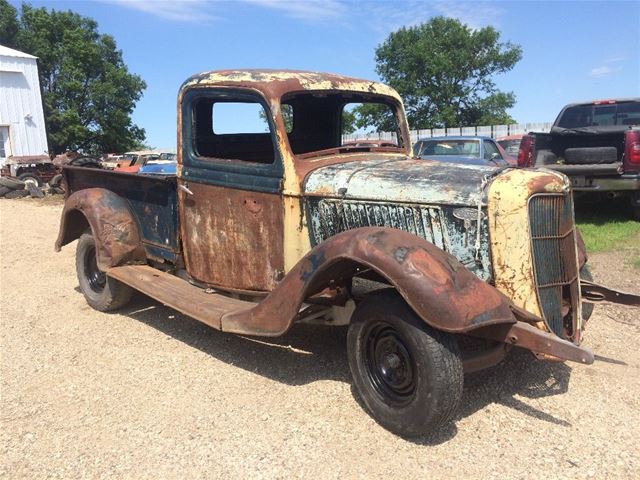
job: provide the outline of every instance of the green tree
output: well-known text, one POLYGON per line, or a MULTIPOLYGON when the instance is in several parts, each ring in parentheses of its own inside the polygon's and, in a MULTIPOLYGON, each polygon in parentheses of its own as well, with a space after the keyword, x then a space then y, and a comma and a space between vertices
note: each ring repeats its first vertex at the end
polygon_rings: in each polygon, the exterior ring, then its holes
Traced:
POLYGON ((11 48, 15 48, 17 35, 19 26, 18 25, 17 10, 5 0, 0 0, 0 45, 6 46, 11 48))
MULTIPOLYGON (((515 95, 511 92, 502 92, 498 90, 493 79, 494 75, 510 71, 522 57, 522 48, 509 42, 500 42, 500 33, 490 26, 475 31, 454 18, 434 17, 428 22, 412 27, 404 27, 392 33, 376 50, 376 71, 384 81, 396 89, 403 98, 409 122, 412 128, 435 128, 447 126, 467 126, 515 123, 505 110, 515 105, 515 95)), ((381 129, 388 123, 388 118, 369 109, 356 112, 360 120, 381 129)))
MULTIPOLYGON (((342 134, 351 134, 357 129, 355 122, 356 120, 355 115, 352 110, 344 109, 342 115, 342 134)), ((281 112, 287 133, 293 131, 293 108, 291 105, 284 103, 281 108, 281 112)), ((266 115, 263 109, 261 109, 258 114, 261 121, 265 123, 265 129, 267 126, 267 120, 266 115)))
POLYGON ((146 85, 140 77, 129 72, 112 36, 98 33, 98 24, 93 20, 70 11, 47 10, 23 4, 19 21, 16 48, 38 57, 40 82, 42 90, 50 153, 56 154, 69 150, 78 150, 88 153, 121 152, 141 146, 145 138, 145 132, 131 121, 131 114, 146 85))
POLYGON ((342 134, 348 135, 356 131, 357 127, 356 120, 357 122, 355 111, 354 113, 355 108, 353 109, 344 108, 342 114, 342 134))

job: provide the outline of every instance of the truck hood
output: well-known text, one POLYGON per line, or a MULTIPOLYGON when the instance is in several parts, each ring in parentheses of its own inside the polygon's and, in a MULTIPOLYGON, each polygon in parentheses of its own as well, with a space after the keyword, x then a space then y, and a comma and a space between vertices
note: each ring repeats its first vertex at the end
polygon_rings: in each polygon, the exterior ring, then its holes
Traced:
POLYGON ((429 160, 417 160, 403 156, 393 157, 373 154, 362 160, 346 162, 318 168, 307 175, 304 187, 304 194, 308 196, 334 197, 389 202, 475 206, 482 199, 481 184, 484 177, 494 172, 496 168, 481 166, 452 164, 429 160))

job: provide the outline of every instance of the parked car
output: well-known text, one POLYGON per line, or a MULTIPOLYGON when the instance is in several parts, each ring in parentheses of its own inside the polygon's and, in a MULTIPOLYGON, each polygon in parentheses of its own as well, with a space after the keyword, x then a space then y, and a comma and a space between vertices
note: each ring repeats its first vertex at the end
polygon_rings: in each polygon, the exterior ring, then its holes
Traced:
POLYGON ((177 171, 177 164, 174 160, 173 162, 163 162, 159 163, 155 162, 150 162, 143 166, 137 172, 141 174, 158 175, 176 175, 177 171))
MULTIPOLYGON (((147 165, 160 164, 171 164, 176 162, 176 153, 152 151, 154 152, 148 152, 137 154, 130 163, 129 165, 119 167, 115 168, 116 171, 134 173, 138 172, 143 167, 147 165)), ((124 158, 128 158, 126 153, 124 158)))
POLYGON ((511 158, 492 138, 476 136, 448 136, 446 137, 435 137, 419 139, 414 146, 413 150, 415 155, 420 158, 466 165, 505 166, 511 164, 515 165, 515 159, 511 158))
POLYGON ((630 199, 635 217, 640 221, 640 98, 604 100, 570 104, 564 107, 556 119, 549 133, 530 133, 522 138, 517 164, 523 167, 540 166, 564 173, 570 178, 574 190, 584 192, 604 192, 612 196, 625 195, 630 199))
POLYGON ((203 72, 188 79, 179 91, 177 128, 180 141, 177 176, 135 175, 70 166, 63 169, 68 190, 55 249, 78 239, 75 256, 79 285, 89 305, 103 312, 124 306, 135 289, 216 329, 237 334, 268 337, 282 335, 299 322, 348 325, 347 354, 355 388, 373 417, 392 432, 413 436, 433 431, 453 418, 462 398, 463 374, 496 364, 514 347, 526 348, 540 358, 592 364, 594 355, 580 344, 586 322, 582 309, 583 294, 594 300, 640 304, 640 296, 620 294, 578 278, 587 258, 574 225, 570 185, 564 174, 522 169, 505 170, 412 159, 408 127, 399 94, 381 83, 312 72, 260 70, 203 72), (397 123, 397 148, 341 146, 340 114, 349 102, 384 105, 397 123), (233 103, 253 108, 267 120, 267 130, 222 132, 217 126, 233 103), (297 124, 287 132, 280 104, 290 105, 297 124))
POLYGON ((515 135, 510 135, 498 137, 496 141, 507 153, 511 157, 514 159, 517 159, 520 145, 522 138, 525 134, 513 134, 515 135))

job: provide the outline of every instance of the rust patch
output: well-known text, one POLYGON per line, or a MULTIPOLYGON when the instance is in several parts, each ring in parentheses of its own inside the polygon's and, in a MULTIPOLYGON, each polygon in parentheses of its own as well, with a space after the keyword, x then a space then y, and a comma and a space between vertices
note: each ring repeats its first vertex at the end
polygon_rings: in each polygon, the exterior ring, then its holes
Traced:
POLYGON ((180 191, 181 228, 187 272, 196 280, 219 287, 253 291, 270 291, 275 287, 284 270, 284 235, 282 199, 280 195, 254 192, 248 193, 241 190, 196 183, 192 181, 188 183, 193 196, 180 191))
POLYGON ((349 230, 332 237, 313 249, 295 265, 289 273, 261 303, 253 308, 225 315, 222 320, 222 329, 229 332, 258 335, 276 336, 285 332, 291 325, 305 299, 325 289, 333 279, 336 285, 351 277, 362 268, 370 269, 393 285, 418 315, 435 328, 446 331, 461 333, 473 328, 499 323, 515 323, 508 299, 494 288, 476 277, 453 257, 426 241, 409 233, 388 228, 368 227, 349 230), (404 261, 398 263, 397 254, 399 250, 404 253, 404 261))
POLYGON ((76 239, 90 226, 96 243, 97 259, 98 266, 103 270, 128 263, 146 262, 146 255, 141 240, 137 225, 125 199, 108 190, 100 188, 90 188, 78 191, 70 195, 66 200, 62 215, 59 233, 55 246, 55 251, 60 251, 61 247, 76 239))
POLYGON ((593 352, 585 348, 577 346, 569 341, 561 339, 555 335, 539 329, 534 326, 520 321, 513 324, 493 325, 468 332, 471 335, 498 341, 527 349, 537 354, 548 355, 557 359, 572 361, 585 364, 592 364, 594 360, 593 352))

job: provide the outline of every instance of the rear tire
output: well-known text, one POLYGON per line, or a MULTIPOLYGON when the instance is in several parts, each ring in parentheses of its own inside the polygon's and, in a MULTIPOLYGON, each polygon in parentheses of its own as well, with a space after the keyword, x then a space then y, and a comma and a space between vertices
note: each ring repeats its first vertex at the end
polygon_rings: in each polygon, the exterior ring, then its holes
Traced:
POLYGON ((463 367, 457 342, 452 335, 433 329, 417 316, 396 291, 387 289, 370 294, 357 307, 352 317, 347 337, 349 363, 356 389, 374 419, 387 429, 402 436, 413 437, 431 433, 452 420, 459 406, 463 388, 463 367))
POLYGON ((117 309, 128 303, 132 297, 133 291, 130 287, 108 276, 97 267, 96 248, 95 241, 91 233, 85 232, 79 238, 76 251, 76 270, 80 288, 88 304, 93 308, 99 311, 109 311, 117 309))

